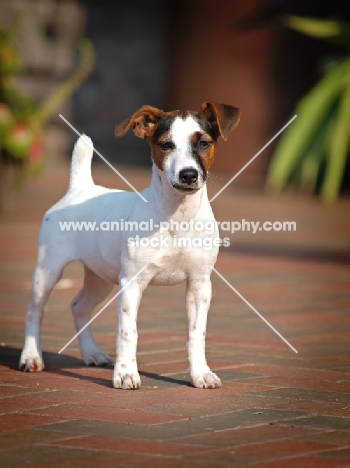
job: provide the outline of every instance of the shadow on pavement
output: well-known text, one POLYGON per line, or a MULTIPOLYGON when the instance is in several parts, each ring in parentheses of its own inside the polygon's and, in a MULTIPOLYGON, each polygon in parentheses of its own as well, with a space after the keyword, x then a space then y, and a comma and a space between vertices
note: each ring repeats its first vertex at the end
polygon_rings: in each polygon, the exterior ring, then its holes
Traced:
MULTIPOLYGON (((112 366, 101 367, 89 366, 85 366, 84 362, 80 359, 72 356, 62 355, 52 352, 43 352, 43 356, 45 364, 45 373, 51 373, 57 375, 90 382, 107 387, 112 387, 112 372, 110 378, 103 378, 96 375, 85 375, 80 372, 74 372, 73 368, 84 372, 89 372, 89 367, 93 368, 97 371, 112 370, 112 366)), ((152 387, 157 386, 167 388, 181 386, 191 386, 188 375, 184 375, 180 374, 173 377, 151 373, 139 370, 142 380, 142 387, 152 387)), ((0 361, 1 365, 5 366, 12 370, 20 372, 18 365, 21 353, 21 349, 7 346, 2 346, 0 349, 0 361)))

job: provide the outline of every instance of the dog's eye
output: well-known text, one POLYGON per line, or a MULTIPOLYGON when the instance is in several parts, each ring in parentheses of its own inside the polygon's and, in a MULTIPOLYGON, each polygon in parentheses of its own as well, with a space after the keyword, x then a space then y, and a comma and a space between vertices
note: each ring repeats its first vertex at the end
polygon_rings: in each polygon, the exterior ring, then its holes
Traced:
POLYGON ((165 141, 167 142, 162 142, 158 143, 158 145, 161 149, 165 151, 169 151, 175 148, 175 145, 170 141, 165 141))
POLYGON ((203 139, 198 142, 199 149, 203 150, 208 148, 209 147, 211 143, 208 141, 203 139))

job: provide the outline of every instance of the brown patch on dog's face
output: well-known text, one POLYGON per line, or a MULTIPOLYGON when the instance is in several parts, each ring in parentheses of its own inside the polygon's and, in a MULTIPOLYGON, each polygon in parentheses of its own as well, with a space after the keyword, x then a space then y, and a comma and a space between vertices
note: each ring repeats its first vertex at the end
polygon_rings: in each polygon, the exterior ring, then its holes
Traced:
POLYGON ((169 139, 169 133, 165 132, 160 138, 155 141, 151 140, 150 142, 152 159, 158 168, 163 171, 163 163, 169 152, 173 148, 173 144, 169 139))
POLYGON ((192 155, 198 162, 203 171, 204 178, 207 178, 207 173, 214 160, 216 151, 216 140, 214 140, 212 135, 204 131, 198 131, 191 135, 190 139, 190 143, 192 150, 192 155))
POLYGON ((170 134, 170 129, 172 124, 176 117, 176 113, 175 112, 171 113, 167 113, 158 123, 152 136, 149 141, 151 148, 152 159, 158 168, 163 172, 163 163, 165 159, 174 148, 175 150, 175 144, 172 140, 170 134))

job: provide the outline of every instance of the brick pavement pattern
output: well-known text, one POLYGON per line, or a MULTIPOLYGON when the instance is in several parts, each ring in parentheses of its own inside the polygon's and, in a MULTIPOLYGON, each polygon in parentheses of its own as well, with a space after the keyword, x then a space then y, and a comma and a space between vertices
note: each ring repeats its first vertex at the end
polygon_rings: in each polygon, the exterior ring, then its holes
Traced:
MULTIPOLYGON (((223 380, 223 388, 214 390, 199 390, 190 386, 186 356, 186 321, 183 286, 148 288, 142 300, 138 319, 139 334, 138 361, 143 387, 136 392, 112 389, 112 368, 85 367, 80 358, 76 339, 61 356, 56 352, 76 333, 68 304, 80 287, 82 268, 78 263, 68 266, 62 279, 53 292, 46 308, 42 333, 42 344, 46 368, 45 372, 25 374, 17 370, 24 334, 25 309, 30 297, 30 280, 35 261, 37 237, 41 216, 65 191, 68 179, 68 162, 55 162, 41 178, 29 184, 20 195, 10 197, 1 220, 0 245, 1 262, 0 291, 0 467, 146 467, 179 468, 183 467, 340 468, 350 467, 350 341, 349 200, 343 199, 334 207, 322 207, 317 200, 287 197, 277 198, 257 190, 246 190, 241 184, 229 188, 212 204, 218 220, 297 220, 297 233, 237 233, 232 236, 232 246, 220 253, 216 268, 300 351, 296 355, 213 273, 213 300, 208 320, 207 355, 210 366, 223 380)), ((115 357, 116 304, 111 304, 93 324, 94 337, 104 351, 115 357)), ((107 167, 94 167, 95 178, 104 185, 123 188, 123 184, 107 167)), ((148 184, 149 172, 119 168, 139 190, 148 184)), ((210 187, 212 194, 222 185, 215 186, 210 187)))

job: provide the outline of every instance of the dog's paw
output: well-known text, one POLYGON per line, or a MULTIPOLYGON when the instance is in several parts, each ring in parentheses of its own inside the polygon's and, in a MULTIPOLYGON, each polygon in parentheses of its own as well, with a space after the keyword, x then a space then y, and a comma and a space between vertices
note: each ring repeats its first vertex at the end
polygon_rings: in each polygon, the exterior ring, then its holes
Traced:
POLYGON ((137 389, 141 387, 141 381, 140 377, 138 373, 129 373, 115 372, 113 378, 113 384, 114 388, 126 389, 127 390, 137 389))
POLYGON ((89 366, 108 366, 113 365, 113 361, 111 357, 106 354, 98 349, 93 352, 90 352, 82 354, 83 359, 86 365, 89 366))
POLYGON ((206 373, 199 374, 195 374, 191 376, 193 386, 197 388, 218 388, 222 387, 222 384, 220 378, 214 373, 210 372, 206 372, 206 373))
POLYGON ((24 371, 27 372, 36 372, 44 370, 44 363, 42 358, 39 354, 32 352, 23 351, 21 355, 20 361, 19 364, 19 369, 24 371))

